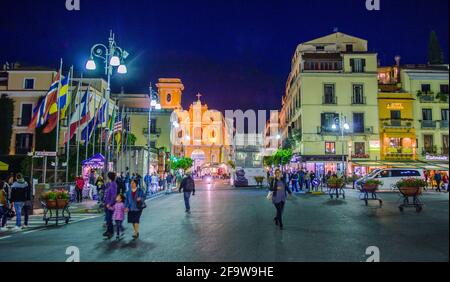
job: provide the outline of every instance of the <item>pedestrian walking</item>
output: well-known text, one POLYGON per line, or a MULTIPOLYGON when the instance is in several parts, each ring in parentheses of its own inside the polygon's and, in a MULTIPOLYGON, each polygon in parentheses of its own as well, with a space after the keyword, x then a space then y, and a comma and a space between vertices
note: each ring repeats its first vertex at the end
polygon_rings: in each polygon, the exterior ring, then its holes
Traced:
POLYGON ((449 178, 447 174, 445 173, 443 177, 442 183, 443 181, 443 187, 444 191, 448 192, 449 178))
POLYGON ((195 194, 195 183, 193 178, 192 177, 191 173, 187 173, 186 177, 182 180, 179 189, 179 193, 183 192, 184 193, 185 211, 186 213, 190 213, 190 199, 191 193, 193 197, 195 194))
POLYGON ((111 211, 113 211, 113 219, 116 225, 116 239, 119 240, 123 234, 122 229, 122 224, 124 220, 125 214, 125 196, 120 194, 116 196, 116 201, 113 207, 110 208, 111 211))
POLYGON ((306 189, 309 193, 310 188, 311 174, 310 172, 306 172, 305 177, 305 183, 306 189))
POLYGON ((27 182, 25 181, 19 172, 16 177, 16 180, 11 187, 11 198, 10 200, 13 204, 16 215, 16 225, 14 228, 15 231, 21 230, 23 228, 27 228, 28 222, 28 208, 29 207, 25 206, 26 202, 30 200, 29 198, 30 192, 30 188, 27 182), (22 210, 24 210, 24 226, 22 226, 22 210))
POLYGON ((441 192, 441 187, 440 189, 441 185, 442 177, 440 173, 441 172, 435 172, 434 176, 434 180, 436 183, 436 190, 437 192, 441 192))
POLYGON ((105 217, 107 228, 106 232, 102 235, 108 238, 109 239, 113 236, 114 232, 113 221, 113 211, 110 209, 114 206, 118 192, 117 191, 116 174, 113 172, 109 172, 108 175, 109 182, 106 185, 104 199, 105 213, 105 217))
POLYGON ((2 179, 0 182, 0 232, 6 231, 7 230, 6 226, 8 217, 9 204, 7 192, 5 190, 6 183, 2 179))
POLYGON ((159 181, 158 177, 156 173, 153 173, 152 177, 151 178, 151 184, 152 190, 152 194, 155 194, 158 190, 159 181))
POLYGON ((303 168, 302 168, 299 173, 299 187, 301 192, 303 189, 303 187, 305 183, 305 172, 303 168))
POLYGON ((174 178, 171 172, 169 172, 166 177, 166 186, 167 184, 166 194, 170 194, 172 191, 173 180, 174 178))
POLYGON ((81 203, 83 199, 82 193, 84 188, 85 182, 83 176, 82 177, 81 175, 77 177, 75 181, 76 187, 75 185, 76 197, 77 203, 81 203))
POLYGON ((103 202, 104 192, 105 187, 103 177, 99 175, 95 183, 96 188, 97 192, 97 201, 98 203, 102 203, 103 202))
POLYGON ((283 228, 283 222, 282 217, 286 200, 287 193, 292 194, 292 193, 287 184, 286 179, 282 175, 281 171, 278 168, 275 172, 275 176, 270 185, 269 190, 273 192, 272 197, 272 201, 276 209, 276 215, 274 219, 275 224, 282 230, 283 228))
POLYGON ((298 182, 299 176, 297 172, 298 171, 295 171, 291 174, 290 181, 291 179, 292 189, 291 189, 294 193, 294 191, 298 193, 299 192, 298 187, 298 182))
POLYGON ((137 183, 135 180, 131 182, 131 187, 126 196, 125 212, 129 213, 128 214, 128 223, 133 225, 134 234, 132 235, 133 239, 139 239, 139 231, 140 219, 142 215, 142 211, 146 208, 145 199, 145 194, 143 189, 137 187, 137 183))

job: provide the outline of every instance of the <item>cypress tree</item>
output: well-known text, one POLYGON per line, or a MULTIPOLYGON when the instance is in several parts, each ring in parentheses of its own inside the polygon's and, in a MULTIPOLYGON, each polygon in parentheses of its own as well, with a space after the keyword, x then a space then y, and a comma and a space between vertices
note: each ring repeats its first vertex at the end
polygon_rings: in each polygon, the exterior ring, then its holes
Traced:
POLYGON ((444 55, 435 31, 432 31, 430 35, 428 56, 429 58, 429 64, 433 65, 434 64, 443 64, 444 62, 444 55))

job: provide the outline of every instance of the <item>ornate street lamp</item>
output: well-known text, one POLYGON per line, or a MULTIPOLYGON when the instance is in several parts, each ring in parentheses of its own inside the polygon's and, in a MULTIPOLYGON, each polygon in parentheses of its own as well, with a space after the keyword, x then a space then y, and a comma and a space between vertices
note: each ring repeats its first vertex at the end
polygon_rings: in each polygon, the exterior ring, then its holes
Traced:
POLYGON ((332 126, 333 131, 334 130, 338 130, 339 128, 341 132, 342 144, 342 164, 343 174, 345 177, 346 173, 345 158, 345 152, 344 154, 345 148, 345 142, 344 137, 345 131, 349 131, 350 130, 350 126, 348 122, 347 123, 347 118, 341 113, 339 117, 335 118, 334 123, 332 126))
MULTIPOLYGON (((96 44, 91 48, 90 57, 85 66, 87 70, 94 71, 97 67, 94 58, 98 58, 101 59, 105 66, 105 74, 107 77, 106 102, 107 115, 106 120, 106 124, 110 123, 109 122, 109 102, 111 91, 111 77, 113 73, 114 68, 117 67, 117 73, 122 74, 126 74, 128 70, 126 66, 123 62, 126 60, 129 55, 129 53, 117 45, 115 38, 115 34, 110 30, 110 35, 108 41, 108 45, 100 44, 102 43, 96 44)), ((110 153, 108 145, 108 138, 105 138, 105 171, 109 170, 108 169, 110 153)))

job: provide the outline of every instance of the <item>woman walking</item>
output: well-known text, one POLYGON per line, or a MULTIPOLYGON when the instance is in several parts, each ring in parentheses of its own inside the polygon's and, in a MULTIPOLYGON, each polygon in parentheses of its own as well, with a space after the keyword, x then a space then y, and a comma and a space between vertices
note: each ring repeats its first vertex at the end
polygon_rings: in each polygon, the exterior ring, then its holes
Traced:
POLYGON ((286 194, 293 195, 287 184, 286 179, 282 175, 281 170, 277 169, 275 172, 275 176, 271 183, 269 190, 273 192, 272 201, 276 209, 276 216, 274 219, 275 224, 282 230, 283 226, 282 216, 287 196, 286 194))
POLYGON ((126 210, 125 210, 128 214, 128 223, 132 224, 133 226, 134 233, 132 237, 135 239, 139 239, 139 229, 140 219, 142 212, 145 207, 145 194, 143 189, 138 188, 136 180, 131 180, 131 189, 127 192, 126 199, 126 205, 125 203, 126 210))

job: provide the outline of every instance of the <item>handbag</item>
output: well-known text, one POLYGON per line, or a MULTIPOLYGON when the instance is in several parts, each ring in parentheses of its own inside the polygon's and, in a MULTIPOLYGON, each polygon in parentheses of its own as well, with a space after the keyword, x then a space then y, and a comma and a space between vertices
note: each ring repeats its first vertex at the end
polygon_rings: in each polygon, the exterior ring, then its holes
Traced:
MULTIPOLYGON (((136 200, 137 204, 136 205, 139 210, 142 210, 146 208, 147 206, 144 199, 143 201, 141 196, 141 200, 137 201, 136 200)), ((138 193, 136 193, 135 197, 139 196, 138 195, 138 193)))
POLYGON ((273 198, 273 191, 269 191, 267 196, 266 197, 268 200, 272 200, 273 198))

